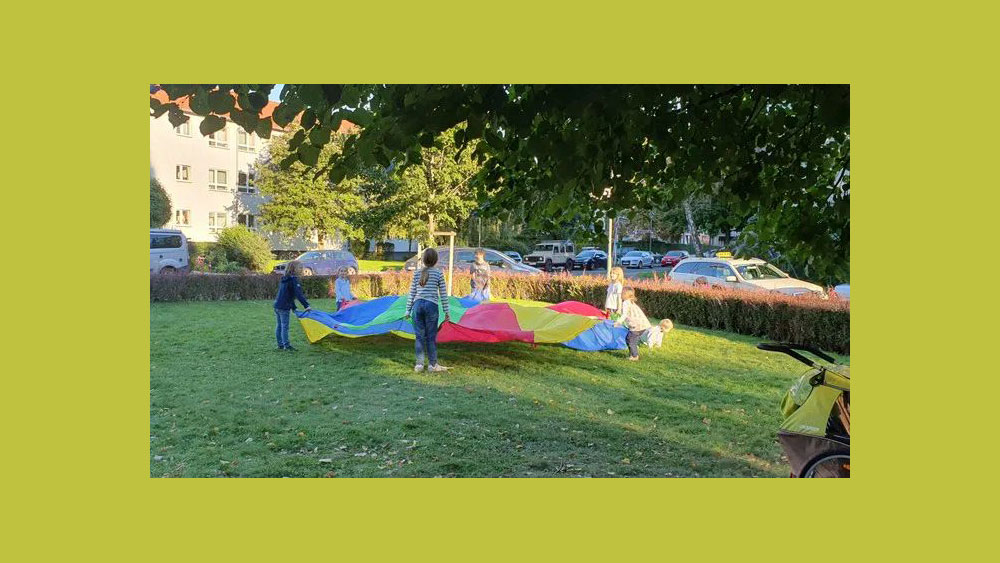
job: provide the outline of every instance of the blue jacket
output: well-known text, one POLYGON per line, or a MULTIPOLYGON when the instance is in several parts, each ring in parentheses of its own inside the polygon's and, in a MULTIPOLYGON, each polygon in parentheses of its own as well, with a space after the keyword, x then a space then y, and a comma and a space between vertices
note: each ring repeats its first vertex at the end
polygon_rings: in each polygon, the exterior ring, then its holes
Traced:
POLYGON ((296 276, 286 276, 281 277, 277 297, 274 303, 274 308, 285 310, 295 310, 295 299, 297 298, 305 308, 310 308, 309 304, 305 297, 298 279, 296 276))

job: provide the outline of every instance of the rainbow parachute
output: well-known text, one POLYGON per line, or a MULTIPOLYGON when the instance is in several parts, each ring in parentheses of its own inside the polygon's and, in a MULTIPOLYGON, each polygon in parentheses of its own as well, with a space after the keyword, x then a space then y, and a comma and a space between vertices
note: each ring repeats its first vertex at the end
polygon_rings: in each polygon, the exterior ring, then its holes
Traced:
MULTIPOLYGON (((498 300, 479 302, 474 299, 451 297, 449 303, 452 322, 444 323, 443 309, 439 308, 439 323, 438 342, 492 342, 519 341, 533 343, 560 343, 571 348, 588 351, 624 349, 627 330, 622 327, 614 327, 612 321, 606 319, 601 311, 590 305, 574 301, 567 301, 552 305, 539 302, 511 300, 498 300)), ((390 333, 413 340, 414 334, 412 323, 404 318, 406 301, 406 296, 387 296, 364 302, 355 302, 334 313, 313 310, 296 312, 308 339, 313 343, 332 335, 358 337, 390 333)))

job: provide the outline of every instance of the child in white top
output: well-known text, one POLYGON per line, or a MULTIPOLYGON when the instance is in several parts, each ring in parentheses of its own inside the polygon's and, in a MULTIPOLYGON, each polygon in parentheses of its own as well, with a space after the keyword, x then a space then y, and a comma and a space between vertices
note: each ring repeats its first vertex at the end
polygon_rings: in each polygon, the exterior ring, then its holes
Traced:
POLYGON ((605 312, 610 319, 620 314, 622 307, 622 297, 624 273, 621 267, 612 267, 610 275, 610 282, 607 289, 605 305, 605 312))
POLYGON ((641 341, 645 342, 648 347, 652 348, 661 347, 663 338, 669 331, 673 329, 673 322, 669 319, 662 319, 658 325, 653 326, 644 333, 641 338, 641 341))
POLYGON ((350 282, 348 276, 346 267, 341 267, 338 271, 336 281, 334 285, 334 296, 337 310, 343 307, 346 303, 355 299, 352 293, 350 282))
POLYGON ((633 288, 625 288, 622 293, 622 306, 620 318, 615 322, 615 326, 621 326, 623 323, 629 330, 626 340, 630 353, 629 360, 636 361, 639 359, 638 344, 641 337, 647 330, 651 328, 651 324, 645 314, 639 307, 636 302, 636 296, 633 288))

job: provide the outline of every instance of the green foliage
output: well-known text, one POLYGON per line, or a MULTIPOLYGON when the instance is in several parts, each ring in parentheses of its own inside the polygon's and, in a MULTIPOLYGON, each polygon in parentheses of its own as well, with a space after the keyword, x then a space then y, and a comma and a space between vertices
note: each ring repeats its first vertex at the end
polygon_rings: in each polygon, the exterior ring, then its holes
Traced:
POLYGON ((425 245, 430 244, 430 222, 432 218, 436 230, 459 230, 477 203, 475 192, 469 186, 469 182, 479 171, 479 165, 472 156, 475 143, 461 151, 454 140, 464 132, 464 127, 456 127, 430 139, 426 146, 421 146, 416 162, 407 167, 393 169, 391 173, 378 166, 368 168, 361 174, 361 189, 367 204, 363 219, 365 233, 370 238, 393 235, 421 240, 425 245))
POLYGON ((168 194, 156 179, 150 178, 150 228, 157 228, 162 227, 170 221, 172 212, 170 199, 168 194))
POLYGON ((325 166, 334 154, 340 151, 345 141, 344 135, 335 134, 331 142, 304 153, 293 151, 294 146, 301 148, 305 142, 306 134, 303 128, 293 128, 288 135, 275 138, 257 171, 256 184, 261 193, 269 198, 261 205, 261 220, 272 230, 291 237, 301 232, 317 235, 321 244, 337 234, 347 237, 359 236, 363 233, 356 225, 364 204, 358 193, 359 178, 333 183, 324 175, 318 175, 309 167, 314 165, 325 166))
MULTIPOLYGON (((848 353, 850 349, 850 309, 847 301, 798 298, 767 292, 752 292, 682 286, 655 280, 630 280, 627 285, 635 288, 640 306, 651 318, 669 318, 683 324, 769 338, 773 340, 807 343, 829 351, 848 353)), ((272 298, 277 277, 256 275, 224 276, 155 276, 151 277, 150 301, 222 300, 251 300, 272 298)), ((597 276, 513 276, 496 273, 490 278, 494 296, 551 302, 574 300, 603 306, 607 280, 597 276)), ((413 274, 409 272, 351 275, 354 294, 366 299, 388 295, 402 295, 408 291, 413 274)), ((324 276, 301 277, 302 288, 310 299, 326 296, 329 278, 324 276)), ((453 281, 453 295, 466 295, 471 292, 470 275, 456 271, 453 281)))
MULTIPOLYGON (((849 86, 843 85, 415 85, 285 85, 274 119, 282 125, 301 113, 310 139, 303 133, 283 165, 299 162, 316 165, 316 173, 327 175, 335 184, 374 165, 415 167, 446 132, 457 150, 468 149, 483 168, 468 184, 478 191, 481 212, 498 216, 519 205, 527 205, 533 226, 543 230, 606 212, 613 215, 631 210, 668 209, 693 195, 710 194, 739 224, 746 220, 757 244, 808 264, 821 277, 839 276, 849 270, 849 164, 849 86), (329 161, 316 157, 324 138, 345 119, 363 128, 329 161), (466 129, 452 130, 464 122, 466 129)), ((163 85, 171 100, 188 95, 197 114, 212 107, 207 93, 217 85, 163 85)), ((266 95, 273 85, 221 85, 241 96, 266 95)), ((154 115, 169 111, 171 122, 183 118, 173 104, 150 103, 154 115)))
POLYGON ((214 271, 226 272, 241 268, 265 273, 272 258, 270 245, 266 238, 242 225, 237 225, 222 230, 218 236, 218 241, 211 253, 214 271))

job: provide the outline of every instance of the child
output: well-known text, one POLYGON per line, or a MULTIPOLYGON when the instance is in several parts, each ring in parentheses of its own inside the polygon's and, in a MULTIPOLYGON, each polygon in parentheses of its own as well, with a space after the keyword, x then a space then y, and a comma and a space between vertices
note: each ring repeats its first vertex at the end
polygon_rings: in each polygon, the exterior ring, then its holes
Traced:
POLYGON ((483 249, 477 249, 475 253, 475 262, 471 265, 470 270, 472 277, 472 296, 481 301, 487 301, 491 299, 490 276, 490 266, 485 260, 485 253, 483 249))
POLYGON ((338 312, 346 303, 355 299, 351 290, 350 280, 348 277, 348 271, 346 267, 341 267, 337 273, 337 278, 334 287, 334 296, 338 312))
POLYGON ((673 329, 673 322, 669 319, 664 319, 660 321, 659 325, 652 327, 643 334, 641 340, 646 343, 647 346, 651 348, 661 347, 663 338, 669 331, 673 329))
POLYGON ((299 300, 308 312, 311 308, 305 297, 298 279, 301 269, 301 263, 293 260, 286 265, 285 274, 280 280, 278 292, 274 305, 275 312, 277 320, 276 335, 278 350, 297 351, 289 343, 289 326, 290 312, 295 309, 295 299, 299 300))
POLYGON ((613 315, 617 316, 621 312, 622 306, 622 297, 624 273, 621 267, 613 267, 611 270, 610 283, 607 289, 605 308, 605 312, 609 319, 613 315))
POLYGON ((625 288, 622 293, 622 300, 621 315, 618 321, 615 322, 615 326, 621 326, 623 323, 629 330, 626 340, 630 352, 629 361, 636 361, 639 359, 638 348, 638 344, 641 337, 651 326, 646 316, 636 303, 635 293, 633 288, 625 288))
POLYGON ((405 309, 405 317, 410 318, 412 311, 412 321, 415 333, 416 364, 415 372, 423 371, 424 356, 426 352, 430 372, 442 372, 449 369, 437 363, 436 339, 438 328, 438 303, 443 307, 445 323, 449 321, 449 301, 443 273, 435 267, 439 256, 434 248, 427 248, 423 254, 423 269, 415 271, 405 309))

